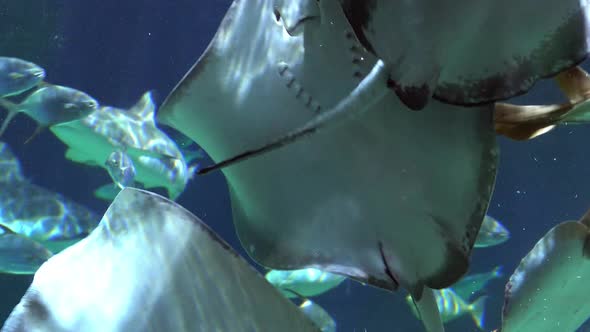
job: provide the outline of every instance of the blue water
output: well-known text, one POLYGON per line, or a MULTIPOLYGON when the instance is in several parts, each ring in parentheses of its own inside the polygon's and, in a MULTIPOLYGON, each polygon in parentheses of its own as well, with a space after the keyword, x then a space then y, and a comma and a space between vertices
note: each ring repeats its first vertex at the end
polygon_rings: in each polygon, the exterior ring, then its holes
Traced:
MULTIPOLYGON (((159 104, 204 50, 217 28, 229 4, 230 0, 86 0, 82 1, 54 1, 56 7, 48 7, 48 11, 58 11, 57 26, 51 36, 48 54, 37 54, 38 58, 27 57, 46 68, 49 82, 74 87, 90 94, 106 105, 129 107, 147 90, 154 90, 159 104)), ((487 271, 500 264, 504 265, 507 276, 500 281, 494 281, 489 288, 490 299, 486 311, 486 327, 490 330, 499 326, 504 284, 518 263, 542 235, 559 222, 579 218, 590 205, 590 179, 587 175, 590 161, 586 143, 590 140, 590 127, 563 126, 530 142, 515 142, 500 138, 501 156, 497 182, 489 213, 502 221, 512 233, 512 238, 501 246, 475 250, 472 259, 472 272, 487 271)), ((64 194, 102 214, 108 205, 92 196, 94 189, 110 181, 107 173, 100 169, 75 164, 64 159, 65 146, 49 132, 45 132, 27 145, 22 144, 34 129, 33 122, 25 117, 17 117, 3 138, 13 149, 22 162, 25 174, 36 183, 64 194)), ((335 291, 317 298, 317 302, 332 314, 338 323, 340 331, 422 331, 421 325, 411 313, 405 302, 403 293, 392 294, 347 281, 335 291)), ((226 185, 220 172, 191 181, 178 202, 200 217, 233 246, 244 255, 233 228, 226 185)), ((0 275, 0 321, 4 321, 31 281, 31 276, 0 275)), ((514 101, 530 104, 562 101, 561 97, 552 82, 541 82, 527 95, 514 101)), ((449 331, 477 331, 470 318, 466 316, 446 326, 449 331)), ((23 56, 18 49, 7 48, 6 55, 23 56)))

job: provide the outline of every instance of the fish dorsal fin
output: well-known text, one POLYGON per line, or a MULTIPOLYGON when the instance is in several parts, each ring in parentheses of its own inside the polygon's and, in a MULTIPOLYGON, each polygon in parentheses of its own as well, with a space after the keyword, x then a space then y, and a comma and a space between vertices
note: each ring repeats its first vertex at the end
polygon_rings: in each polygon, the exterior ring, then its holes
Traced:
POLYGON ((150 121, 154 121, 155 112, 156 108, 155 104, 153 100, 153 95, 152 91, 146 91, 142 96, 135 105, 130 108, 128 112, 129 112, 140 118, 150 121))

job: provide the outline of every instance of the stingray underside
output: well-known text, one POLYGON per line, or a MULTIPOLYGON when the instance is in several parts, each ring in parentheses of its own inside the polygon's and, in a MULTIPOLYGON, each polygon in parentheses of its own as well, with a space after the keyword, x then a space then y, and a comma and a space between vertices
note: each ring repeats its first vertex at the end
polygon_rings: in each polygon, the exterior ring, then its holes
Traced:
MULTIPOLYGON (((408 113, 392 91, 367 112, 281 149, 225 169, 237 231, 243 246, 256 261, 269 268, 292 269, 315 267, 342 274, 383 288, 394 289, 400 284, 419 296, 423 285, 441 289, 450 285, 466 272, 471 249, 487 208, 495 179, 497 153, 490 105, 470 109, 433 102, 429 112, 408 113)), ((244 2, 236 1, 230 9, 210 46, 166 100, 158 115, 158 120, 177 129, 198 143, 215 161, 222 160, 253 146, 258 146, 309 121, 344 98, 370 69, 376 60, 357 41, 340 7, 328 7, 336 1, 321 1, 319 19, 307 19, 297 34, 289 34, 272 4, 266 1, 244 2)))

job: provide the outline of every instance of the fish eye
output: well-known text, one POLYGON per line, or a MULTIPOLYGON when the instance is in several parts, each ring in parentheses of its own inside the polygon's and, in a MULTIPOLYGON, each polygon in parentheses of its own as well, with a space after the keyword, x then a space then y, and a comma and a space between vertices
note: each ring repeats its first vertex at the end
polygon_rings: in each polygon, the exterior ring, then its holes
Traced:
POLYGON ((97 107, 97 103, 93 101, 88 101, 84 103, 87 108, 92 108, 92 109, 97 107))

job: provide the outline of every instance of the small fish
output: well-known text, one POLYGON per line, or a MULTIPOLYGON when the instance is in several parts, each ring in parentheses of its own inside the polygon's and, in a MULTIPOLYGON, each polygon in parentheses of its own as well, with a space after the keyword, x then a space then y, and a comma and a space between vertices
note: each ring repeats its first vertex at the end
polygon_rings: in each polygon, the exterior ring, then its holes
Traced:
POLYGON ((336 332, 336 323, 329 313, 319 305, 315 303, 308 299, 305 299, 299 306, 303 313, 323 332, 336 332))
MULTIPOLYGON (((486 296, 482 296, 473 302, 468 304, 451 289, 447 288, 446 289, 436 290, 433 291, 441 317, 445 323, 456 319, 466 314, 470 314, 478 328, 483 329, 483 322, 486 296)), ((407 295, 406 300, 412 311, 418 318, 420 317, 413 300, 411 296, 407 295)))
POLYGON ((488 215, 486 215, 483 222, 478 234, 474 247, 477 248, 483 248, 498 245, 503 243, 507 241, 510 237, 510 233, 499 221, 492 217, 488 215))
POLYGON ((0 272, 12 274, 34 274, 40 266, 52 256, 52 253, 39 243, 29 238, 16 233, 7 227, 0 225, 0 272))
POLYGON ((455 294, 464 299, 468 300, 477 293, 482 291, 490 281, 494 279, 501 278, 503 275, 501 266, 498 266, 492 270, 488 272, 483 273, 471 274, 466 276, 460 280, 451 287, 455 294))
POLYGON ((342 276, 312 268, 295 270, 271 270, 264 276, 268 281, 282 292, 287 298, 295 298, 299 294, 304 297, 310 297, 322 294, 336 287, 346 279, 344 276, 342 276))
POLYGON ((78 90, 67 87, 55 85, 47 85, 38 89, 28 96, 19 105, 0 98, 0 105, 8 110, 8 114, 5 119, 0 128, 0 135, 3 134, 13 117, 22 112, 26 114, 37 122, 38 126, 34 133, 27 141, 29 141, 45 128, 58 124, 77 120, 87 116, 98 108, 98 102, 87 94, 78 90))
POLYGON ((34 63, 17 58, 5 57, 0 57, 0 97, 6 97, 16 95, 31 89, 41 83, 45 77, 45 70, 34 63))
POLYGON ((108 172, 116 186, 122 189, 129 186, 134 186, 135 181, 136 171, 132 159, 125 152, 118 150, 120 151, 113 151, 109 156, 105 162, 106 167, 108 172))

